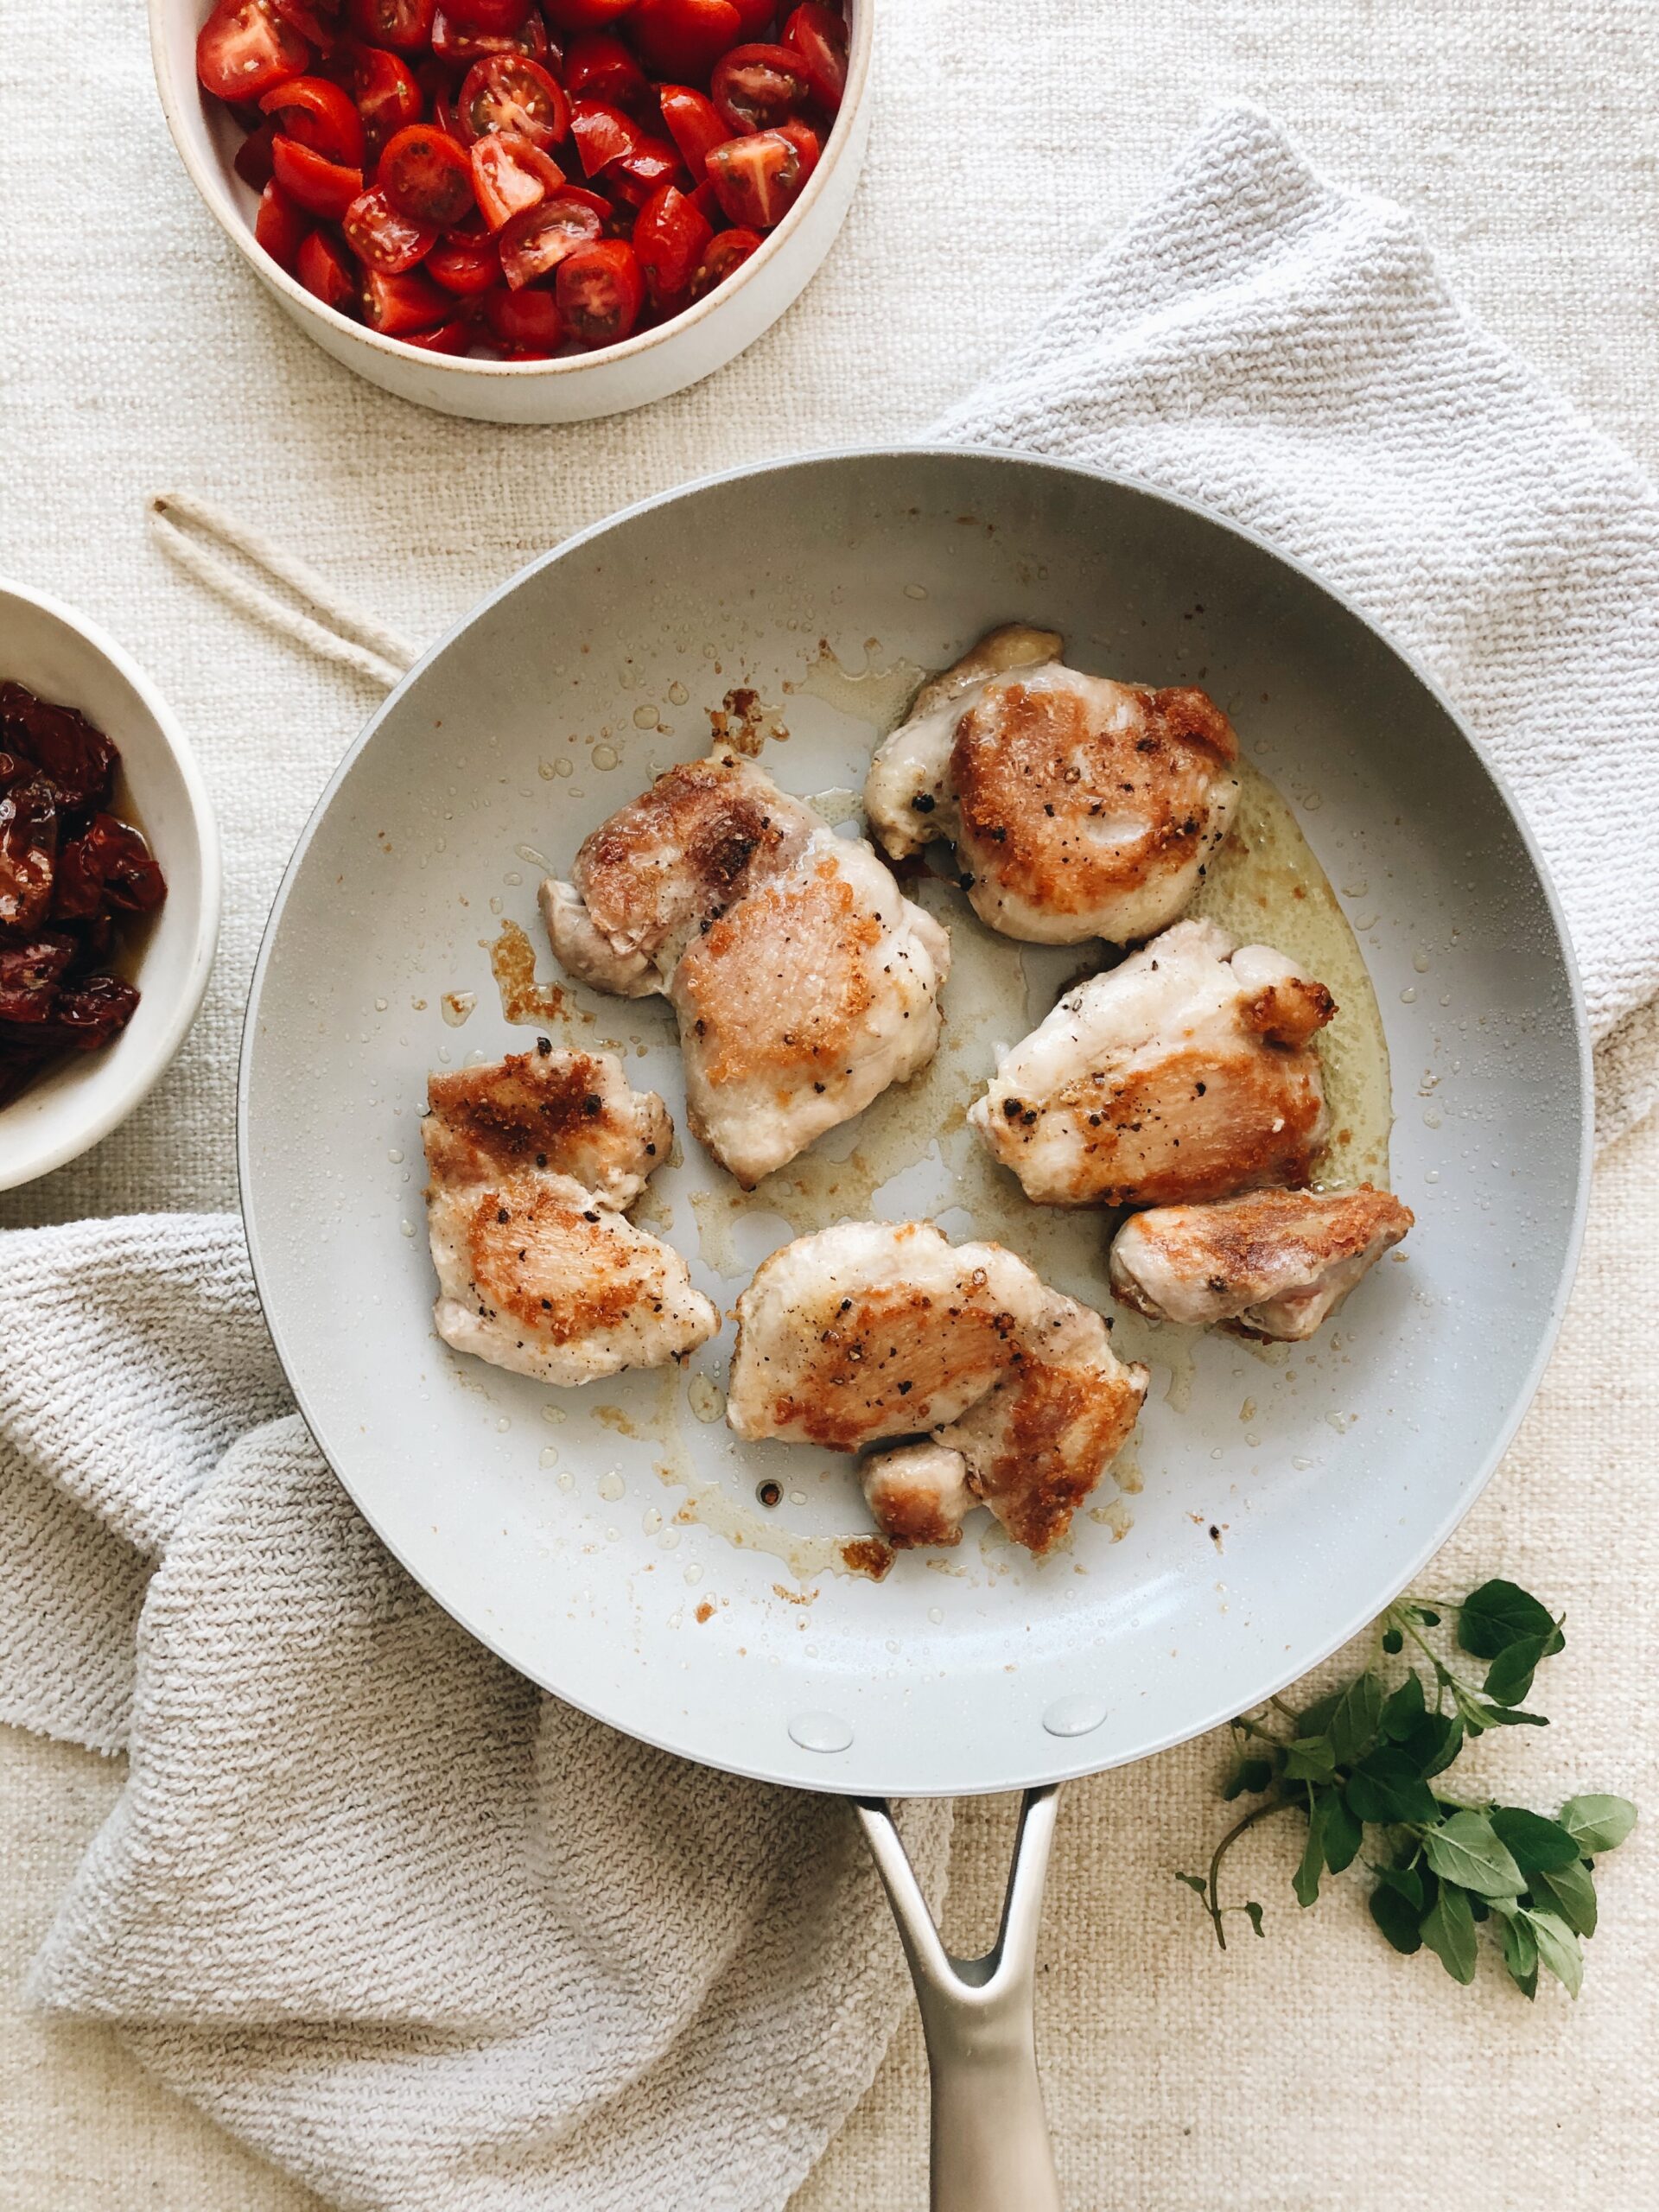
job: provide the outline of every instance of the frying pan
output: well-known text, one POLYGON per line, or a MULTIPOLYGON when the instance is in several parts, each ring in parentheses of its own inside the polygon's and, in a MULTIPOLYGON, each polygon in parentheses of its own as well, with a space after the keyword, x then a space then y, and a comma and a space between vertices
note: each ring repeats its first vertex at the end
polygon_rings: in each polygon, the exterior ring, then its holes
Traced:
MULTIPOLYGON (((610 1724, 693 1760, 858 1801, 915 1974, 934 2073, 935 2207, 1040 2211, 1058 2202, 1033 2052, 1030 1991, 1056 1784, 1196 1736, 1303 1674, 1375 1616, 1445 1539, 1490 1476, 1534 1390, 1557 1327, 1581 1235, 1590 1135, 1587 1046, 1570 952, 1540 857, 1505 793, 1433 687, 1347 605, 1264 543, 1148 486, 1011 454, 893 448, 741 470, 643 505, 562 545, 491 595, 429 652, 362 732, 302 835, 276 900, 252 986, 239 1083, 239 1163, 252 1262, 276 1347, 318 1444, 389 1548, 461 1623, 530 1678, 610 1724), (628 1376, 563 1394, 448 1353, 432 1333, 418 1117, 429 1070, 529 1043, 505 1018, 489 948, 516 922, 553 975, 533 906, 537 880, 663 766, 707 749, 712 711, 755 742, 782 785, 848 817, 874 742, 918 676, 1015 616, 1062 630, 1075 664, 1151 683, 1201 682, 1231 713, 1246 750, 1287 794, 1364 947, 1393 1061, 1393 1181, 1419 1217, 1404 1264, 1379 1267, 1333 1325, 1287 1357, 1169 1330, 1145 1337, 1154 1380, 1126 1494, 1078 1518, 1071 1549, 1039 1564, 988 1534, 953 1554, 902 1556, 882 1583, 843 1572, 839 1544, 867 1525, 844 1461, 791 1446, 737 1444, 717 1417, 731 1329, 681 1372, 628 1376), (1002 1935, 983 1961, 945 1954, 886 1808, 888 1798, 1026 1789, 1002 1935)), ((950 885, 928 884, 957 948, 937 1089, 885 1098, 817 1147, 798 1185, 768 1185, 746 1201, 690 1141, 658 1176, 645 1210, 724 1309, 762 1255, 800 1227, 843 1216, 936 1217, 951 1235, 1001 1235, 1065 1291, 1106 1306, 1102 1223, 1092 1214, 1039 1216, 966 1153, 959 1109, 1083 961, 988 938, 950 885)), ((683 1084, 667 1007, 573 992, 533 1026, 623 1050, 634 1083, 662 1091, 683 1128, 683 1084)))

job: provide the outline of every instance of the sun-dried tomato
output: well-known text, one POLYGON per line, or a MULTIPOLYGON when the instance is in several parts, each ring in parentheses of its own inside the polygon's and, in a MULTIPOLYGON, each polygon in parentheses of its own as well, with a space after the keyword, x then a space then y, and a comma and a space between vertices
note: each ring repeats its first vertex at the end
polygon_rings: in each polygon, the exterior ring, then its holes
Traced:
POLYGON ((32 775, 0 793, 0 926, 10 931, 34 931, 50 905, 58 838, 58 810, 50 788, 39 775, 32 775))
POLYGON ((99 806, 108 798, 118 754, 113 743, 75 709, 41 701, 18 683, 0 682, 0 740, 8 752, 32 760, 52 788, 60 805, 67 809, 99 806))
POLYGON ((53 933, 15 947, 0 946, 0 1020, 30 1023, 44 1021, 51 1012, 57 989, 77 950, 76 939, 66 934, 53 933))

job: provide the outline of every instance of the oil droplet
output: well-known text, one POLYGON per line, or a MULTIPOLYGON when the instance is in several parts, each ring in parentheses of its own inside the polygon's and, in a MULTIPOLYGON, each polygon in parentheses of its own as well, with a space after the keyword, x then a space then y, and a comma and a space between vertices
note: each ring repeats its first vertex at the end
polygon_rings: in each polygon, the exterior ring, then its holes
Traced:
POLYGON ((1369 891, 1369 884, 1367 880, 1361 879, 1352 882, 1344 883, 1341 887, 1343 896, 1357 899, 1365 897, 1369 891))
POLYGON ((925 601, 928 595, 925 587, 912 582, 903 587, 905 596, 914 601, 925 601))
POLYGON ((1294 1469, 1300 1471, 1304 1471, 1312 1468, 1315 1463, 1309 1458, 1300 1456, 1294 1456, 1291 1463, 1294 1469))
POLYGON ((539 1456, 539 1463, 543 1467, 550 1468, 556 1465, 560 1456, 558 1449, 556 1446, 550 1444, 542 1447, 539 1456))
POLYGON ((515 847, 515 851, 518 857, 532 867, 545 869, 550 864, 545 855, 530 845, 522 843, 515 847))
POLYGON ((726 1406, 724 1395, 712 1378, 704 1373, 698 1372, 692 1375, 688 1386, 688 1401, 695 1415, 702 1423, 711 1424, 720 1420, 726 1406))
POLYGON ((410 999, 410 1006, 414 1011, 420 1012, 426 1010, 428 1001, 424 997, 415 996, 410 999))
POLYGON ((563 1408, 549 1402, 542 1406, 542 1418, 549 1423, 563 1424, 569 1417, 563 1408))
POLYGON ((386 1156, 390 1163, 395 1165, 401 1165, 404 1156, 400 1149, 395 1147, 389 1150, 386 1156))
POLYGON ((509 887, 517 887, 522 885, 523 876, 518 870, 507 871, 504 877, 504 883, 509 887))
POLYGON ((1419 949, 1414 956, 1413 966, 1415 971, 1421 975, 1427 972, 1431 964, 1431 957, 1427 950, 1419 949))
POLYGON ((575 1484, 575 1477, 570 1470, 562 1470, 556 1478, 556 1485, 560 1491, 568 1493, 574 1491, 575 1484))
POLYGON ((400 1223, 401 1234, 407 1238, 412 1238, 416 1233, 414 1224, 406 1219, 400 1223))
POLYGON ((648 1535, 658 1534, 663 1525, 663 1517, 659 1510, 653 1506, 647 1509, 642 1517, 642 1530, 648 1535))
POLYGON ((554 764, 555 773, 561 778, 568 778, 574 773, 574 762, 567 756, 562 756, 554 764))
POLYGON ((551 780, 557 772, 556 764, 542 760, 538 764, 538 774, 543 780, 551 780))
POLYGON ((671 702, 677 706, 683 706, 689 699, 689 693, 683 683, 676 678, 669 686, 667 695, 671 702))
POLYGON ((470 992, 450 992, 443 995, 441 1003, 443 1020, 450 1027, 460 1027, 465 1023, 476 1007, 476 994, 470 992))
POLYGON ((1416 1003, 1418 994, 1414 987, 1408 987, 1400 993, 1401 1003, 1408 1005, 1416 1003))
POLYGON ((1442 1116, 1439 1112, 1432 1109, 1426 1109, 1422 1117, 1425 1126, 1432 1129, 1442 1127, 1442 1116))
POLYGON ((1437 1185, 1441 1179, 1439 1171, 1431 1169, 1425 1174, 1425 1182, 1430 1185, 1437 1185))
POLYGON ((682 1531, 677 1528, 671 1526, 664 1529, 659 1540, 660 1549, 671 1550, 677 1548, 681 1541, 682 1531))
POLYGON ((591 755, 592 766, 601 771, 608 771, 619 766, 620 755, 614 747, 607 743, 600 743, 594 747, 591 755))
POLYGON ((626 1485, 620 1471, 612 1469, 601 1478, 597 1484, 597 1495, 606 1502, 614 1502, 621 1498, 625 1493, 626 1485))
POLYGON ((505 918, 493 941, 483 941, 500 997, 503 1018, 512 1024, 527 1026, 554 1022, 565 1010, 565 995, 560 985, 537 982, 535 950, 526 932, 517 922, 505 918))
POLYGON ((659 719, 657 708, 652 704, 643 704, 634 709, 632 718, 635 726, 644 730, 656 728, 659 719))
POLYGON ((936 1625, 942 1624, 944 1618, 943 1609, 936 1605, 929 1608, 927 1617, 930 1622, 936 1625))
POLYGON ((383 996, 377 996, 374 1001, 374 1007, 377 1012, 383 1013, 388 1010, 389 1001, 383 996))
POLYGON ((683 1571, 683 1581, 689 1586, 694 1586, 702 1580, 703 1571, 702 1567, 695 1561, 687 1566, 683 1571))
POLYGON ((512 1425, 510 1418, 501 1417, 497 1420, 495 1427, 498 1433, 505 1433, 510 1430, 512 1425))

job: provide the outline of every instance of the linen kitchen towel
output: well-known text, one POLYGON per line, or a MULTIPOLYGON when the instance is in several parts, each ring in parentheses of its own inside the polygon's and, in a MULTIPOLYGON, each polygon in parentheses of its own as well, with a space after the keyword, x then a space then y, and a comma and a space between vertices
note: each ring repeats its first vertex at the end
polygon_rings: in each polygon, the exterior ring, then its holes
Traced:
MULTIPOLYGON (((222 1217, 146 1217, 0 1238, 0 1711, 21 1723, 130 1758, 126 1789, 79 1872, 33 1974, 39 2002, 115 2023, 146 2064, 256 2147, 341 2204, 397 2212, 780 2207, 868 2082, 905 1999, 896 1942, 845 1808, 684 1767, 544 1697, 466 1637, 388 1559, 322 1465, 289 1402, 257 1314, 238 1224, 222 1217)), ((1659 769, 1659 499, 1637 470, 1466 317, 1447 294, 1421 233, 1397 209, 1325 184, 1259 112, 1235 109, 1212 124, 1140 223, 1094 265, 996 378, 950 415, 943 435, 1074 455, 1190 493, 1304 558, 1393 632, 1444 683, 1522 799, 1566 899, 1599 1040, 1604 1133, 1625 1126, 1654 1096, 1659 913, 1645 895, 1643 805, 1659 769)), ((925 1878, 938 1891, 948 1851, 949 1808, 916 1806, 908 1833, 925 1878)))

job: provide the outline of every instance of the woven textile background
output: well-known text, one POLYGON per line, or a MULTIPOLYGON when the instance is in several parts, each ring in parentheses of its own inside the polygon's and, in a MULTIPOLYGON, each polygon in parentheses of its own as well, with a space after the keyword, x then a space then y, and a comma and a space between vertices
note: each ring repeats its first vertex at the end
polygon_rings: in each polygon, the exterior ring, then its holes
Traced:
MULTIPOLYGON (((1209 105, 1241 92, 1268 105, 1332 175, 1394 194, 1422 217, 1470 303, 1652 469, 1659 470, 1659 0, 879 0, 877 111, 868 176, 824 273, 778 331, 713 382, 644 414, 574 429, 493 430, 409 410, 335 368, 267 302, 194 199, 160 120, 140 0, 4 0, 0 30, 0 569, 85 607, 140 656, 192 731, 221 811, 229 887, 219 971, 192 1040, 149 1105, 86 1161, 0 1204, 3 1223, 232 1202, 232 1099, 239 1009, 264 912, 295 833, 373 695, 244 623, 165 564, 144 541, 145 494, 194 490, 274 536, 412 638, 429 637, 480 592, 570 529, 690 475, 769 453, 906 433, 976 380, 1084 257, 1128 215, 1209 105)), ((1287 1888, 1288 1841, 1262 1835, 1249 1872, 1269 1906, 1268 1941, 1219 1956, 1172 1869, 1197 1865, 1216 1829, 1218 1745, 1205 1743, 1069 1793, 1050 1899, 1041 2026, 1063 2171, 1077 2210, 1395 2207, 1438 2195, 1485 2212, 1547 2199, 1563 2212, 1659 2195, 1659 2131, 1650 2093, 1659 1952, 1659 1857, 1644 1831, 1610 1865, 1583 2001, 1527 2006, 1485 1974, 1470 1991, 1383 1951, 1350 1890, 1299 1916, 1287 1888)), ((1548 1803, 1575 1784, 1628 1790, 1659 1817, 1649 1591, 1659 1558, 1652 1498, 1659 1416, 1659 1127, 1649 1123, 1604 1160, 1580 1292, 1539 1406, 1436 1579, 1510 1571, 1568 1610, 1570 1647, 1543 1679, 1551 1732, 1482 1750, 1483 1764, 1548 1803)), ((15 2012, 15 1981, 116 1781, 101 1762, 31 1739, 0 1734, 0 2205, 8 2212, 295 2212, 313 2202, 162 2094, 101 2031, 43 2025, 15 2012)), ((925 2201, 925 2083, 915 2033, 902 2037, 856 2118, 797 2202, 803 2212, 894 2212, 925 2201)), ((957 1937, 983 1932, 1005 1840, 1006 1808, 977 1806, 960 1820, 952 1912, 957 1937)))

